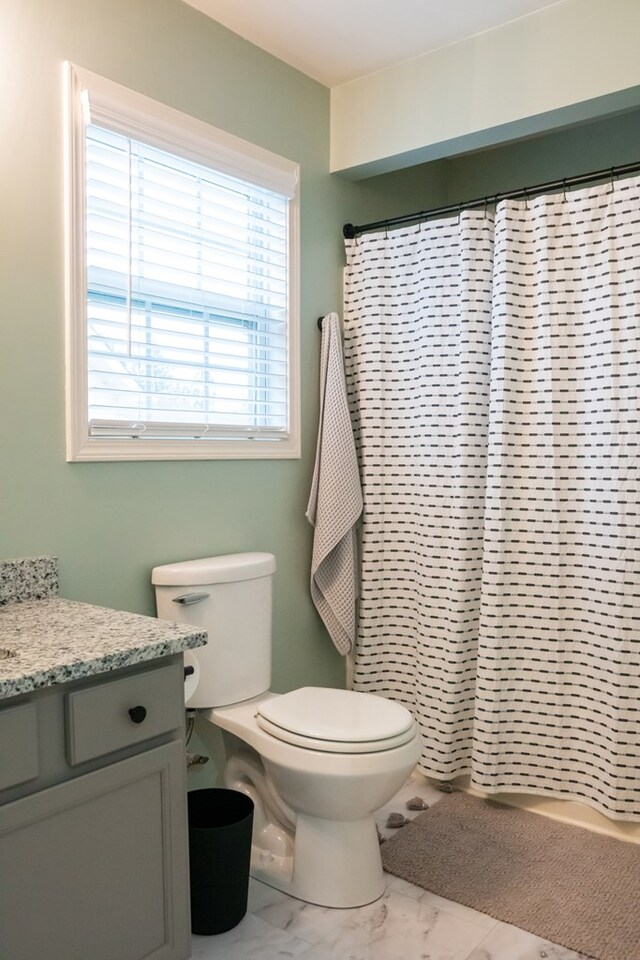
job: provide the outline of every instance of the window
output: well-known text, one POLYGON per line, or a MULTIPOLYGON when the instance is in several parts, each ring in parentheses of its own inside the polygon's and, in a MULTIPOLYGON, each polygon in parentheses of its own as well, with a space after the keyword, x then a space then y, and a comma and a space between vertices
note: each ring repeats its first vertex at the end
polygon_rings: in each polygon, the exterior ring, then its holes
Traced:
POLYGON ((67 151, 67 444, 69 460, 261 458, 299 457, 299 408, 297 372, 298 166, 78 67, 66 63, 67 151))

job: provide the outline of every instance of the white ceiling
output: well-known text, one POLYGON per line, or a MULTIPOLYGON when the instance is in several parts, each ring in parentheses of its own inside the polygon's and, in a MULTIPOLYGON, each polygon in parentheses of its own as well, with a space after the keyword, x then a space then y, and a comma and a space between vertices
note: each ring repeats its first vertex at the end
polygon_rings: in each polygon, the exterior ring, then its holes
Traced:
POLYGON ((331 87, 404 61, 522 17, 561 0, 184 0, 189 4, 253 43, 324 84, 331 87))

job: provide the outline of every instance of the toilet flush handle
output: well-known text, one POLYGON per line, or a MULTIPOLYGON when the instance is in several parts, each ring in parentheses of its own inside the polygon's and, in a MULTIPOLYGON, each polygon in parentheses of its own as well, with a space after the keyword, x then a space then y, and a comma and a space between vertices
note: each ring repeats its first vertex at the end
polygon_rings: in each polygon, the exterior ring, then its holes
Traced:
POLYGON ((203 592, 196 592, 185 594, 172 598, 172 601, 184 605, 189 605, 197 603, 208 598, 210 594, 203 592))

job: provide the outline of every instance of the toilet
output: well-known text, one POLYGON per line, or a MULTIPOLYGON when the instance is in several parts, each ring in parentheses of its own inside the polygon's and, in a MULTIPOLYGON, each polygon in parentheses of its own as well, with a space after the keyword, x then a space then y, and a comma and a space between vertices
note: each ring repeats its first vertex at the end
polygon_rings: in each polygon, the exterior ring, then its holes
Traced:
POLYGON ((371 694, 309 686, 283 694, 270 692, 272 583, 276 567, 275 557, 267 553, 242 553, 156 566, 152 573, 158 617, 196 625, 208 631, 208 645, 185 653, 185 666, 194 668, 185 681, 185 704, 222 731, 226 758, 224 786, 246 793, 254 802, 251 875, 303 901, 330 907, 356 907, 376 900, 383 893, 384 881, 374 811, 384 805, 405 781, 419 759, 418 732, 410 713, 399 704, 371 694))

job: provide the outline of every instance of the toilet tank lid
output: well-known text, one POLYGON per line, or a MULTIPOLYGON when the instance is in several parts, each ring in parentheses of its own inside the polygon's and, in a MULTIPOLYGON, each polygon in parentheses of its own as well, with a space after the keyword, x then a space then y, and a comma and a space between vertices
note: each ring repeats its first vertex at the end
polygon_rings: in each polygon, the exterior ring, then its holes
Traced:
POLYGON ((155 585, 179 587, 232 582, 253 579, 274 574, 276 567, 275 557, 271 553, 249 552, 245 553, 230 554, 168 564, 155 567, 152 571, 151 582, 155 585))

